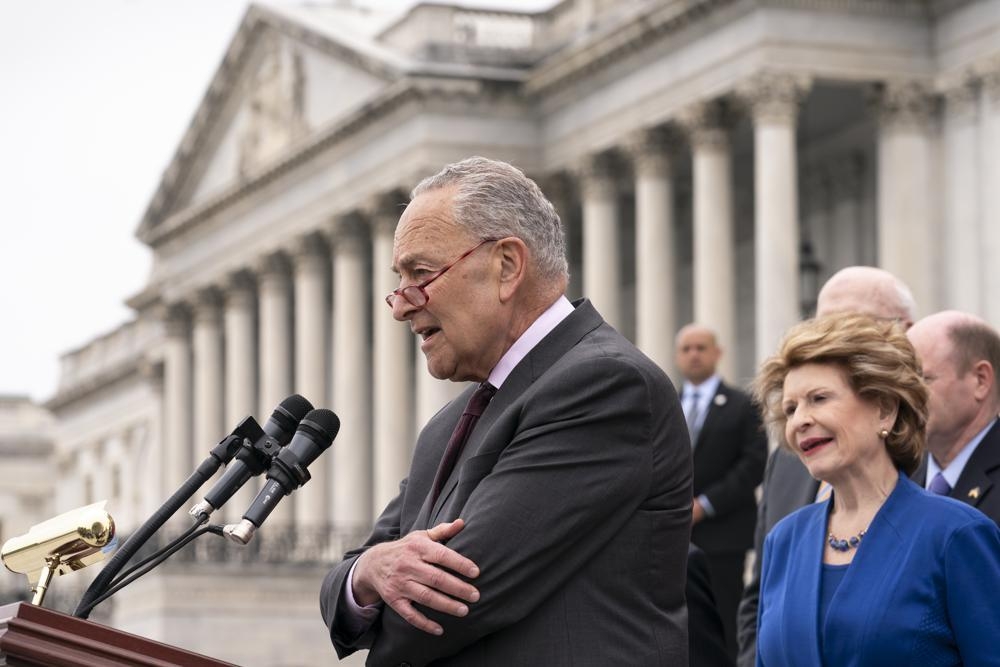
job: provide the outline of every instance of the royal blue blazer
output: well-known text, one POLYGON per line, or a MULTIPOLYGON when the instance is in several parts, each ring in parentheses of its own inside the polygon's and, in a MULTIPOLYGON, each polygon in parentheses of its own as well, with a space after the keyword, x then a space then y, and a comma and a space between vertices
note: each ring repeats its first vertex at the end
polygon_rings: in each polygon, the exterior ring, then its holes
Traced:
POLYGON ((801 666, 874 667, 917 665, 922 667, 1000 665, 1000 529, 981 512, 957 500, 931 494, 901 475, 897 485, 873 519, 832 601, 823 628, 819 621, 819 587, 829 501, 807 505, 779 522, 764 541, 756 664, 763 667, 801 666))

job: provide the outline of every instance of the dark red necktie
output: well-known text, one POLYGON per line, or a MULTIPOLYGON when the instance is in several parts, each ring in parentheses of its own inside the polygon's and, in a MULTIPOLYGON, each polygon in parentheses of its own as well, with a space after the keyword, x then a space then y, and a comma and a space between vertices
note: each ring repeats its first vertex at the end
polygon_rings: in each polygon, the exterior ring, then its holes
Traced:
POLYGON ((467 441, 479 418, 495 394, 497 389, 488 383, 483 382, 472 395, 450 438, 436 474, 432 489, 432 504, 436 501, 446 481, 449 477, 467 441))

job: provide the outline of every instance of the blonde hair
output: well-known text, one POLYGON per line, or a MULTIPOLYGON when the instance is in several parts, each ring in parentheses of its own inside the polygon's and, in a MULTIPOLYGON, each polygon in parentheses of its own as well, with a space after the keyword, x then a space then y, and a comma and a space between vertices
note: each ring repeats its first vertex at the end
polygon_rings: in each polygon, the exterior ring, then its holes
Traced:
POLYGON ((841 314, 803 321, 789 330, 780 344, 778 352, 762 364, 753 386, 754 397, 761 409, 764 421, 773 437, 784 447, 789 447, 784 435, 787 419, 781 407, 784 381, 789 371, 803 365, 813 363, 834 365, 844 370, 849 387, 860 397, 886 407, 898 405, 896 420, 885 441, 888 454, 897 468, 910 475, 919 466, 925 447, 928 393, 916 354, 900 325, 858 314, 841 314))

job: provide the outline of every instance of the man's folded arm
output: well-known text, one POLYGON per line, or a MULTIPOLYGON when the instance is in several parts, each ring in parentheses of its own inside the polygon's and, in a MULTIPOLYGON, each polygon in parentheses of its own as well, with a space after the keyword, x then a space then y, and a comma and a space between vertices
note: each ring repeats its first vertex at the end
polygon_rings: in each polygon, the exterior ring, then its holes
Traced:
MULTIPOLYGON (((559 391, 537 389, 537 398, 528 395, 518 428, 501 452, 482 451, 465 465, 474 467, 484 457, 496 456, 496 462, 471 494, 461 514, 466 528, 447 543, 449 547, 480 565, 480 576, 473 582, 482 595, 479 602, 470 604, 467 617, 454 617, 429 611, 425 613, 444 628, 443 636, 432 636, 408 625, 389 608, 382 615, 380 636, 373 652, 380 663, 410 662, 415 665, 453 654, 482 637, 518 622, 556 591, 615 536, 649 497, 654 473, 654 409, 659 413, 664 390, 626 360, 600 357, 544 379, 563 388, 559 391)), ((684 533, 690 522, 690 487, 679 482, 677 494, 657 500, 662 510, 676 510, 666 520, 684 533)), ((675 418, 677 452, 688 452, 683 422, 675 418)), ((678 480, 689 479, 690 469, 679 465, 678 480)))

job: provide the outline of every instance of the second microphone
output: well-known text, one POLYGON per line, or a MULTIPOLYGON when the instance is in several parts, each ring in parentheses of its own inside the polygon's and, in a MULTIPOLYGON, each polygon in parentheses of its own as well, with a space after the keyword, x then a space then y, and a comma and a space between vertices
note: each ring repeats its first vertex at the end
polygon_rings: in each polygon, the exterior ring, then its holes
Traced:
POLYGON ((224 532, 229 539, 242 544, 247 544, 256 531, 282 498, 307 482, 310 478, 307 468, 320 454, 330 447, 340 428, 340 421, 336 414, 326 409, 314 409, 305 415, 288 445, 282 449, 274 459, 268 472, 266 482, 244 515, 241 523, 225 525, 224 532))

